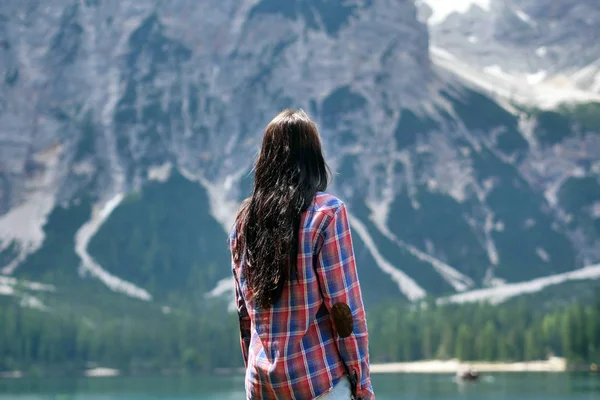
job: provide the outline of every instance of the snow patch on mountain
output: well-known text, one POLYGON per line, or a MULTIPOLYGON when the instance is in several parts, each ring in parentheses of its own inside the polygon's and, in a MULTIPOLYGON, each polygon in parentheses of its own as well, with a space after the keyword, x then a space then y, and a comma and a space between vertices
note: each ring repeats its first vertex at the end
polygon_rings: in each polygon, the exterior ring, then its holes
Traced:
POLYGON ((494 222, 494 216, 488 208, 484 226, 485 240, 487 254, 490 261, 494 266, 498 265, 499 261, 499 255, 494 241, 492 235, 496 228, 496 224, 494 222))
POLYGON ((0 217, 0 252, 13 250, 16 254, 9 263, 1 267, 0 272, 4 274, 12 274, 17 267, 25 260, 28 255, 37 251, 41 246, 45 238, 43 228, 47 221, 47 217, 56 205, 57 183, 62 171, 59 167, 60 159, 65 147, 57 144, 41 151, 33 156, 33 160, 37 165, 38 172, 29 179, 25 180, 25 186, 27 193, 24 201, 0 217))
POLYGON ((183 176, 190 181, 199 183, 207 192, 209 199, 211 215, 220 223, 223 228, 225 233, 229 233, 234 224, 240 202, 232 195, 234 189, 241 178, 246 172, 241 170, 234 174, 226 176, 222 181, 216 182, 210 181, 204 177, 202 173, 194 174, 183 168, 179 169, 183 176))
POLYGON ((364 224, 357 218, 350 213, 349 214, 349 219, 352 227, 360 237, 370 251, 377 265, 382 271, 390 276, 393 281, 397 284, 399 289, 408 299, 412 301, 421 299, 426 296, 426 291, 405 273, 393 265, 381 255, 374 241, 368 232, 368 230, 364 224))
POLYGON ((521 104, 540 107, 540 109, 549 110, 555 109, 559 104, 574 102, 582 103, 593 102, 600 102, 600 94, 579 89, 567 76, 555 76, 551 79, 542 80, 538 82, 525 74, 515 74, 506 72, 499 65, 491 65, 481 70, 459 59, 444 49, 431 46, 430 51, 432 61, 434 65, 457 76, 467 83, 485 91, 501 100, 508 101, 513 101, 521 104))
POLYGON ((515 7, 514 11, 517 17, 522 21, 534 28, 537 26, 536 22, 532 20, 532 18, 525 12, 521 9, 515 7))
POLYGON ((235 288, 235 281, 233 277, 227 277, 227 278, 220 280, 217 284, 215 288, 208 292, 205 296, 209 298, 219 297, 225 295, 233 295, 235 288))
POLYGON ((31 308, 36 309, 42 311, 46 311, 50 309, 40 300, 40 299, 35 296, 30 295, 26 294, 23 294, 19 303, 21 307, 31 308))
POLYGON ((125 194, 119 193, 103 204, 95 204, 90 220, 80 227, 75 236, 75 252, 81 258, 80 275, 89 274, 98 279, 113 291, 122 293, 131 297, 146 301, 150 301, 152 297, 148 291, 109 273, 96 262, 88 252, 88 245, 91 240, 116 207, 120 204, 125 194))
POLYGON ((581 168, 577 166, 573 166, 572 169, 566 169, 558 176, 555 179, 551 184, 547 186, 546 190, 544 192, 544 196, 550 205, 555 209, 558 205, 558 193, 560 189, 565 182, 572 177, 581 178, 586 176, 585 171, 581 168))
POLYGON ((543 261, 548 262, 550 261, 550 257, 546 250, 540 247, 537 247, 536 249, 536 253, 543 261))
POLYGON ((0 295, 10 295, 14 294, 14 288, 10 286, 2 284, 0 284, 0 295))
POLYGON ((486 301, 492 304, 499 304, 511 298, 526 294, 536 293, 550 286, 559 284, 570 281, 585 280, 595 280, 600 279, 600 264, 599 264, 568 272, 535 279, 530 281, 506 284, 498 287, 474 290, 438 299, 438 304, 480 302, 486 301))
POLYGON ((532 74, 527 74, 526 77, 527 82, 532 85, 535 85, 540 83, 548 76, 547 71, 541 70, 537 72, 532 74))
POLYGON ((28 281, 26 280, 18 280, 13 277, 0 275, 0 286, 5 287, 9 287, 13 288, 17 286, 33 291, 46 292, 55 292, 56 288, 54 285, 28 281))
POLYGON ((472 279, 456 270, 456 269, 414 246, 407 243, 400 239, 389 230, 387 226, 387 212, 379 212, 381 209, 386 210, 387 205, 378 203, 376 204, 371 201, 366 203, 372 212, 371 219, 379 231, 398 246, 406 250, 418 259, 428 263, 439 273, 441 277, 457 291, 462 292, 472 288, 475 284, 472 279), (385 220, 382 216, 386 216, 385 220))
POLYGON ((232 313, 237 310, 237 303, 235 299, 235 281, 233 277, 229 277, 219 281, 214 289, 207 293, 205 293, 205 298, 209 298, 226 297, 230 300, 228 303, 228 312, 232 313))
POLYGON ((28 255, 37 251, 41 246, 44 240, 45 236, 43 229, 48 215, 54 207, 55 203, 54 194, 37 193, 28 198, 26 202, 14 208, 6 214, 0 217, 0 252, 10 250, 10 246, 15 246, 16 255, 7 265, 3 266, 1 272, 5 274, 11 274, 25 260, 28 255))
POLYGON ((589 90, 593 92, 600 92, 600 57, 598 60, 582 68, 574 73, 570 76, 573 81, 579 86, 586 86, 590 88, 589 90))
POLYGON ((148 181, 157 181, 163 183, 167 181, 171 175, 173 165, 169 162, 167 162, 162 165, 148 168, 148 181))
POLYGON ((48 308, 40 299, 33 295, 24 291, 41 292, 56 292, 56 287, 52 285, 22 280, 18 280, 12 277, 0 275, 0 295, 11 296, 20 298, 19 304, 22 307, 32 308, 44 311, 48 310, 48 308))

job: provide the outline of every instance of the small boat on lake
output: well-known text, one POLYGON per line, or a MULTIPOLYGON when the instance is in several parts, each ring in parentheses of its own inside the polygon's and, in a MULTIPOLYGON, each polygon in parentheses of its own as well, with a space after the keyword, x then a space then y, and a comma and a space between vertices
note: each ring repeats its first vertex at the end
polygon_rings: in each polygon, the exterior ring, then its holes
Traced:
POLYGON ((459 371, 457 371, 456 377, 457 381, 464 381, 462 382, 470 381, 468 382, 476 381, 479 379, 479 375, 477 371, 472 368, 468 368, 470 369, 459 371))

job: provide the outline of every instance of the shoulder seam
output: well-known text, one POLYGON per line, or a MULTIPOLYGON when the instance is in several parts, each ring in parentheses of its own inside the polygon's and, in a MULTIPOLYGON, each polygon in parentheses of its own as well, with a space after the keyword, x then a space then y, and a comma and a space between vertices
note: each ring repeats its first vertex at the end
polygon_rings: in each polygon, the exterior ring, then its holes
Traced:
POLYGON ((342 209, 346 206, 340 199, 340 203, 334 207, 331 207, 324 210, 318 210, 317 212, 325 213, 327 217, 327 221, 322 222, 321 226, 318 232, 318 235, 324 238, 324 232, 329 226, 342 209))
POLYGON ((324 213, 330 216, 332 216, 336 214, 339 210, 345 204, 342 200, 337 197, 330 194, 326 194, 326 196, 331 198, 331 199, 335 200, 334 205, 328 205, 326 200, 324 205, 323 204, 317 207, 315 207, 314 212, 319 212, 324 213))
POLYGON ((340 203, 332 207, 326 207, 314 210, 316 211, 314 212, 321 213, 326 214, 326 215, 331 217, 336 215, 342 207, 344 203, 340 203))

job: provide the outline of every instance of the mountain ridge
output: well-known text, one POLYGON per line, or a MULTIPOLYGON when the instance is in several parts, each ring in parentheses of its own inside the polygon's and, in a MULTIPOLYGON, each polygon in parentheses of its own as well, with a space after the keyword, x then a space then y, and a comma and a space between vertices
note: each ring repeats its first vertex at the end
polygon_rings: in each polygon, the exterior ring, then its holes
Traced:
POLYGON ((20 2, 9 2, 0 25, 0 65, 7 67, 2 86, 0 176, 0 265, 3 279, 15 278, 62 287, 90 281, 90 290, 108 289, 136 299, 164 303, 181 301, 176 292, 193 293, 199 298, 229 295, 232 288, 225 241, 239 201, 249 192, 251 166, 263 126, 282 107, 304 107, 320 126, 328 159, 336 175, 331 191, 349 204, 359 269, 368 301, 443 296, 560 274, 600 261, 600 149, 600 105, 578 96, 570 99, 586 103, 559 107, 516 103, 510 97, 512 81, 473 67, 465 73, 463 62, 439 53, 439 29, 450 29, 445 25, 424 24, 414 3, 379 0, 348 2, 342 12, 316 0, 297 0, 284 5, 270 1, 186 3, 178 8, 169 3, 53 0, 45 9, 35 0, 27 11, 20 2), (427 30, 434 31, 432 44, 427 30))

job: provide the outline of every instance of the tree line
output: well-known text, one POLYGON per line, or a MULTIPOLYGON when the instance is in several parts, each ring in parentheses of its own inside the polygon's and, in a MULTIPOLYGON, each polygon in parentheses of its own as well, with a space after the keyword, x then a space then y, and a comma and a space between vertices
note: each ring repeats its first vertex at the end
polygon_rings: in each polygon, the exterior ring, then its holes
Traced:
POLYGON ((401 308, 390 306, 378 308, 368 319, 371 345, 370 353, 374 362, 411 361, 425 359, 459 359, 465 361, 525 361, 546 359, 551 356, 565 357, 572 364, 600 362, 600 301, 590 305, 578 302, 555 309, 545 309, 536 304, 521 300, 509 304, 496 306, 485 303, 461 305, 450 305, 438 306, 433 302, 401 308))
POLYGON ((100 314, 92 317, 67 313, 58 315, 49 311, 42 311, 21 307, 15 304, 7 305, 0 304, 0 370, 77 372, 94 365, 119 369, 127 372, 206 371, 214 368, 238 366, 240 360, 239 345, 236 337, 237 321, 224 310, 218 314, 216 310, 205 310, 201 313, 179 312, 148 312, 146 316, 138 314, 115 318, 100 314))
MULTIPOLYGON (((100 365, 130 372, 209 371, 218 368, 236 368, 242 366, 238 337, 238 322, 235 314, 225 312, 220 305, 196 313, 188 312, 150 313, 142 315, 116 317, 63 314, 26 308, 10 303, 0 303, 0 370, 77 372, 91 365, 100 365)), ((448 359, 500 361, 540 360, 552 355, 566 357, 570 363, 600 363, 600 300, 595 304, 574 303, 548 311, 524 301, 498 306, 483 304, 437 306, 434 302, 407 305, 383 304, 367 310, 370 339, 371 362, 391 362, 427 359, 448 359)))

